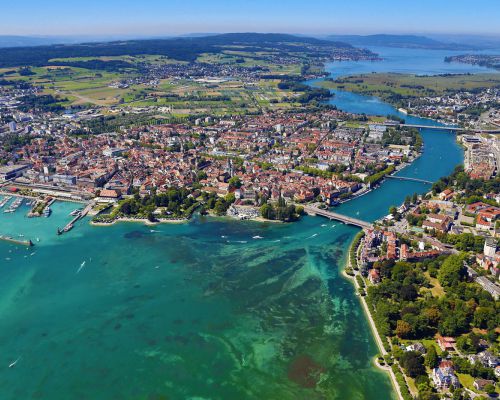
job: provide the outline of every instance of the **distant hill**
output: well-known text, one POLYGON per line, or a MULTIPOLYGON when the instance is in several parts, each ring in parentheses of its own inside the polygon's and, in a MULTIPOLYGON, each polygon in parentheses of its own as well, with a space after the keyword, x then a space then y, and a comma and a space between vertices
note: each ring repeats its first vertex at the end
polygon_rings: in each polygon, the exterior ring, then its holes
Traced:
POLYGON ((168 56, 173 59, 184 61, 194 61, 200 55, 204 53, 219 53, 225 50, 241 50, 242 46, 247 51, 261 51, 265 49, 271 49, 288 53, 306 53, 312 57, 329 57, 335 52, 347 53, 355 57, 368 57, 377 55, 366 50, 356 48, 346 43, 307 37, 301 37, 285 34, 237 33, 230 33, 203 37, 191 37, 139 40, 123 40, 111 42, 98 42, 75 44, 61 44, 45 46, 13 47, 0 49, 0 67, 33 66, 47 65, 50 60, 56 58, 112 56, 151 54, 168 56))
POLYGON ((378 34, 365 36, 359 35, 332 35, 327 37, 327 40, 340 41, 356 46, 377 46, 401 48, 430 49, 441 50, 475 50, 474 46, 463 44, 443 42, 423 36, 409 35, 399 35, 378 34))
POLYGON ((4 35, 0 35, 0 48, 13 47, 36 46, 43 45, 47 45, 59 43, 63 43, 65 42, 55 37, 34 37, 20 36, 4 35))

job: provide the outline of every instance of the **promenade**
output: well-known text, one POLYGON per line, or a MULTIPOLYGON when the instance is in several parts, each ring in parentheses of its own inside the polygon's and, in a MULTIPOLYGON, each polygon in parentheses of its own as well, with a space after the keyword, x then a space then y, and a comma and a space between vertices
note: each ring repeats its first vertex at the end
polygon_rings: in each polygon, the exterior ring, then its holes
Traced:
MULTIPOLYGON (((359 298, 363 308, 364 312, 367 317, 372 333, 378 348, 381 355, 385 356, 389 353, 385 349, 381 338, 379 334, 365 298, 360 295, 359 298)), ((378 367, 389 374, 391 381, 396 393, 398 400, 404 400, 398 383, 395 375, 392 369, 388 366, 383 366, 375 362, 378 367)), ((347 275, 344 270, 343 275, 347 278, 353 281, 354 285, 356 289, 356 293, 359 293, 360 287, 356 278, 359 273, 352 268, 351 252, 349 250, 348 261, 348 265, 353 271, 355 275, 351 276, 347 275)), ((356 251, 356 255, 358 255, 361 245, 359 245, 356 251)))

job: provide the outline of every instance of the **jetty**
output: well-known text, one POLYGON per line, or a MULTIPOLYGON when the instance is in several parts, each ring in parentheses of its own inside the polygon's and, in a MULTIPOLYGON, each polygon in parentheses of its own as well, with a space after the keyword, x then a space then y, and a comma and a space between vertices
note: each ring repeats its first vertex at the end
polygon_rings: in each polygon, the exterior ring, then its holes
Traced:
POLYGON ((85 217, 89 213, 92 208, 94 204, 93 203, 89 203, 81 212, 76 213, 76 214, 72 220, 62 229, 58 228, 57 231, 57 235, 61 235, 64 233, 68 232, 74 228, 74 224, 79 220, 85 217))
POLYGON ((308 215, 315 216, 321 216, 327 218, 331 220, 335 220, 346 224, 358 227, 364 229, 369 229, 373 227, 371 223, 358 219, 350 217, 327 210, 325 210, 312 206, 304 206, 304 210, 308 215))
POLYGON ((18 245, 29 247, 35 246, 31 240, 24 240, 18 239, 8 236, 4 235, 0 235, 0 241, 3 241, 18 245))

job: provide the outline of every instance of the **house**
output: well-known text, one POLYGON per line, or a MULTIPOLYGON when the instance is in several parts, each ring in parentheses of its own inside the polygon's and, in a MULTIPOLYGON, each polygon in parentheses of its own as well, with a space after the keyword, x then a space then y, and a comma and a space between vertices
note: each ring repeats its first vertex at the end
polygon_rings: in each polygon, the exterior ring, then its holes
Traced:
POLYGON ((447 189, 445 190, 439 194, 439 197, 441 200, 448 201, 452 199, 454 194, 453 190, 449 189, 447 189))
POLYGON ((484 366, 490 368, 495 368, 500 365, 500 361, 498 358, 488 351, 485 351, 481 352, 476 355, 470 355, 468 358, 469 362, 474 365, 478 362, 480 363, 484 366))
POLYGON ((443 352, 444 351, 451 351, 455 350, 455 346, 456 342, 454 338, 450 337, 445 337, 439 336, 437 339, 437 343, 443 352))
POLYGON ((372 284, 376 284, 380 283, 380 275, 379 271, 375 269, 371 269, 369 272, 368 278, 372 284))
POLYGON ((424 229, 433 230, 445 233, 449 230, 451 224, 451 220, 448 216, 439 214, 429 214, 426 219, 423 223, 422 226, 424 229))
POLYGON ((407 346, 405 350, 408 351, 414 351, 424 354, 426 353, 426 349, 424 345, 423 344, 419 342, 415 342, 408 346, 407 346))
POLYGON ((476 379, 473 384, 474 388, 479 391, 484 391, 484 388, 488 385, 495 385, 495 383, 493 380, 481 379, 476 379))
POLYGON ((434 368, 432 374, 432 378, 435 385, 439 390, 448 389, 452 387, 456 388, 460 386, 460 384, 457 377, 454 373, 454 369, 452 361, 441 361, 438 368, 434 368))

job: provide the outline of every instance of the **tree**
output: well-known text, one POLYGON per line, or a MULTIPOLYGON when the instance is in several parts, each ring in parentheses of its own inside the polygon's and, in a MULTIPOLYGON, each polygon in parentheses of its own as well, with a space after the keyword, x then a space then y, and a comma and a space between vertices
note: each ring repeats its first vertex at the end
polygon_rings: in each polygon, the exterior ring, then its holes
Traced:
POLYGON ((228 182, 230 190, 231 189, 237 189, 241 187, 242 185, 240 178, 237 176, 233 176, 235 177, 230 178, 228 182))
POLYGON ((398 320, 397 323, 395 332, 398 337, 402 338, 406 338, 411 334, 412 330, 412 329, 411 325, 407 322, 402 320, 398 320))
POLYGON ((266 219, 273 220, 275 217, 275 211, 272 205, 268 204, 265 204, 261 206, 260 211, 262 217, 266 219))
POLYGON ((420 375, 425 375, 426 373, 425 368, 423 364, 423 359, 418 352, 410 351, 411 352, 406 352, 401 356, 399 361, 401 365, 404 369, 407 375, 414 378, 420 375))
POLYGON ((431 369, 437 367, 438 363, 438 357, 437 352, 435 348, 435 346, 431 345, 433 346, 430 346, 425 357, 425 365, 431 369))
POLYGON ((493 384, 489 383, 490 384, 485 385, 484 390, 489 396, 494 395, 496 392, 495 386, 493 384))
POLYGON ((442 286, 447 287, 455 286, 461 281, 465 278, 466 272, 464 265, 464 255, 450 255, 443 263, 439 271, 438 278, 439 281, 442 286))

